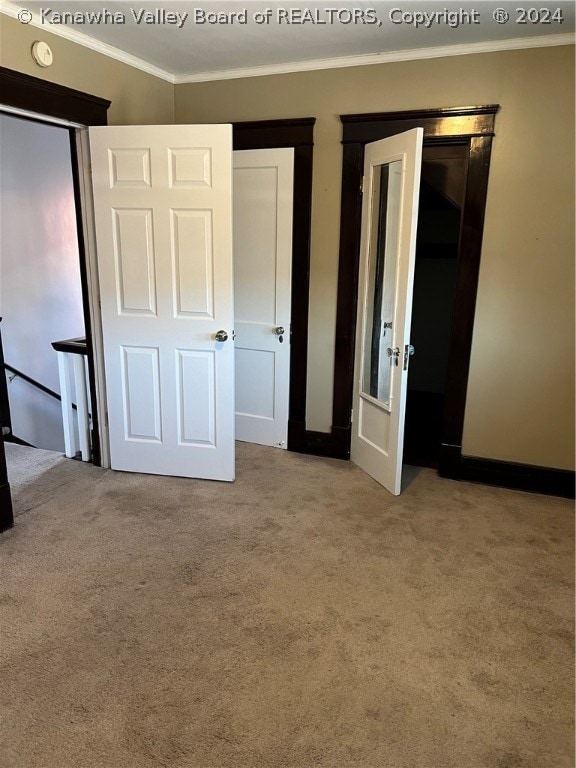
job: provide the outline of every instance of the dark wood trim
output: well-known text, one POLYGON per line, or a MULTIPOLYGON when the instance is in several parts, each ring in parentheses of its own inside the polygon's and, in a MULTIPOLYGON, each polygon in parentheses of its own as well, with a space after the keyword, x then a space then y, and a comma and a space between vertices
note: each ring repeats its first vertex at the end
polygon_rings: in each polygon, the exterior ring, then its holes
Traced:
MULTIPOLYGON (((12 528, 14 524, 14 520, 12 503, 10 487, 9 483, 0 484, 0 533, 12 528)), ((1 452, 4 453, 4 447, 2 444, 1 452)))
POLYGON ((364 144, 403 132, 413 127, 423 127, 426 139, 439 139, 493 135, 495 115, 500 105, 489 105, 481 107, 452 108, 382 113, 341 115, 343 126, 343 143, 357 143, 364 144))
MULTIPOLYGON (((443 443, 461 447, 466 391, 467 387, 483 228, 491 145, 498 104, 482 107, 470 107, 340 116, 343 126, 343 163, 340 242, 332 430, 349 430, 352 402, 362 198, 360 189, 363 167, 365 144, 417 127, 424 127, 424 145, 463 144, 469 148, 467 185, 462 218, 448 376, 450 384, 446 397, 443 443)), ((441 451, 440 473, 448 455, 447 451, 441 451)))
POLYGON ((304 118, 255 121, 237 122, 233 124, 233 141, 235 150, 307 146, 313 146, 313 130, 317 118, 304 118))
MULTIPOLYGON (((301 420, 305 421, 306 415, 307 380, 308 336, 311 227, 313 145, 295 147, 294 204, 293 248, 291 299, 290 370, 289 419, 301 420)), ((298 445, 289 443, 289 449, 298 451, 298 445)))
POLYGON ((492 136, 470 138, 468 169, 464 205, 462 211, 461 226, 454 299, 453 315, 446 380, 444 418, 441 442, 452 445, 461 445, 462 441, 476 302, 487 193, 492 136))
POLYGON ((77 138, 75 132, 70 130, 70 150, 75 204, 76 226, 78 245, 80 257, 80 274, 83 303, 83 315, 84 321, 90 401, 91 423, 91 462, 97 466, 101 466, 101 453, 98 404, 94 347, 94 341, 90 308, 92 299, 89 287, 88 270, 88 256, 84 233, 84 215, 81 191, 81 170, 79 162, 77 138))
MULTIPOLYGON (((111 103, 109 100, 88 94, 2 67, 0 67, 0 104, 30 111, 40 116, 55 117, 85 126, 107 125, 107 111, 111 103)), ((86 259, 87 259, 83 230, 83 215, 80 191, 80 176, 76 140, 76 129, 69 128, 72 171, 80 264, 81 283, 86 340, 88 352, 87 356, 91 399, 92 429, 92 462, 98 466, 101 464, 101 458, 99 438, 94 358, 86 259)))
MULTIPOLYGON (((360 186, 363 170, 364 146, 359 144, 349 144, 344 147, 341 199, 340 241, 335 349, 332 425, 338 428, 351 430, 351 418, 354 364, 354 354, 360 242, 362 200, 360 186)), ((347 456, 351 453, 348 446, 347 456)))
POLYGON ((305 421, 294 421, 290 420, 288 426, 288 436, 290 449, 306 454, 346 460, 350 458, 350 430, 333 429, 329 433, 325 433, 306 429, 305 421))
POLYGON ((81 337, 75 338, 52 342, 52 346, 55 351, 57 351, 74 354, 87 355, 87 343, 85 337, 81 337))
POLYGON ((505 488, 573 499, 575 498, 575 490, 576 476, 574 471, 551 468, 462 455, 459 446, 442 445, 442 449, 446 454, 446 459, 442 476, 452 479, 481 483, 505 488))
POLYGON ((11 433, 11 434, 5 436, 3 440, 7 443, 11 443, 23 446, 33 448, 37 448, 34 445, 11 433))
MULTIPOLYGON (((0 423, 11 433, 12 429, 10 408, 8 388, 5 373, 5 363, 3 349, 1 327, 0 328, 0 423)), ((2 321, 2 317, 0 317, 0 325, 2 321)))
POLYGON ((290 398, 289 407, 288 449, 307 453, 310 436, 305 429, 308 339, 310 252, 312 189, 313 135, 315 118, 288 119, 238 123, 233 124, 233 144, 235 150, 294 147, 294 203, 291 305, 290 398))
POLYGON ((438 467, 438 474, 442 477, 450 479, 459 479, 460 462, 462 453, 460 445, 452 445, 442 442, 440 447, 440 451, 438 467))
POLYGON ((13 508, 10 487, 8 480, 6 461, 5 454, 4 440, 2 436, 2 424, 0 421, 0 532, 4 531, 12 527, 14 523, 13 508))
POLYGON ((0 104, 33 112, 38 114, 57 118, 84 125, 107 125, 107 111, 111 102, 105 99, 2 67, 0 67, 0 104))

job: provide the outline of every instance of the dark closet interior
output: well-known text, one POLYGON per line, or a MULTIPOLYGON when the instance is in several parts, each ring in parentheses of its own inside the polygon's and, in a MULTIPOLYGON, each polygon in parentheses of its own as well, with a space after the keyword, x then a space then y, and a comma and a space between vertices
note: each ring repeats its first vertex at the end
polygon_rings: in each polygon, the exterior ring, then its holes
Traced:
POLYGON ((405 424, 404 462, 418 466, 437 467, 442 437, 442 424, 445 400, 446 378, 452 320, 462 209, 465 191, 468 154, 468 147, 460 145, 452 146, 424 146, 420 190, 411 333, 411 342, 416 350, 410 361, 405 424))

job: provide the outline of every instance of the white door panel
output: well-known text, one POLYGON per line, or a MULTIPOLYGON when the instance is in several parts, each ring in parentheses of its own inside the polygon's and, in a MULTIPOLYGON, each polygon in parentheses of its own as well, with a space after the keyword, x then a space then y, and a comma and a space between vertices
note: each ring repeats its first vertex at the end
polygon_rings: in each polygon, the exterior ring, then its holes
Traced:
POLYGON ((400 494, 407 382, 410 347, 410 330, 423 130, 419 128, 367 145, 365 151, 364 182, 354 385, 351 459, 395 495, 400 494))
POLYGON ((238 440, 286 448, 289 398, 291 273, 292 251, 293 183, 293 148, 234 151, 234 258, 236 389, 236 436, 238 440), (283 327, 284 333, 276 332, 283 327))
POLYGON ((200 126, 138 126, 90 128, 90 138, 111 458, 112 469, 225 480, 234 480, 234 379, 231 166, 231 125, 200 126), (227 343, 214 340, 218 329, 229 333, 227 343))

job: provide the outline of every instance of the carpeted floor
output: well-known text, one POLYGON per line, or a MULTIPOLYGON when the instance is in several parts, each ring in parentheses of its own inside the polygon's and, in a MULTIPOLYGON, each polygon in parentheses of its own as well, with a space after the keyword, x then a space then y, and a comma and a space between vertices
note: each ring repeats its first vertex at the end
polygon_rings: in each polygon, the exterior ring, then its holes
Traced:
POLYGON ((32 450, 28 447, 12 443, 5 443, 5 450, 10 471, 10 481, 12 488, 21 491, 23 486, 31 484, 37 480, 47 471, 59 463, 67 461, 62 453, 46 450, 32 450))
POLYGON ((0 760, 4 768, 500 768, 571 768, 573 764, 573 505, 570 501, 442 480, 431 470, 413 471, 406 491, 395 499, 352 464, 239 444, 237 482, 229 484, 117 473, 70 461, 56 461, 34 480, 15 483, 16 526, 0 538, 1 698, 0 760))

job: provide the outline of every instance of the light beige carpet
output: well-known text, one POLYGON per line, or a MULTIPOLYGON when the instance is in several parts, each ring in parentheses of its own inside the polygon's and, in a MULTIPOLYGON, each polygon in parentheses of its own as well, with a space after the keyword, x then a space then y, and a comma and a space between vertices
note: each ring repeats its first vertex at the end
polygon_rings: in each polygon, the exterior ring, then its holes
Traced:
POLYGON ((117 473, 70 461, 57 462, 35 482, 14 487, 17 524, 0 538, 2 768, 523 768, 573 767, 573 505, 569 501, 441 480, 430 470, 415 472, 404 494, 394 499, 354 465, 249 445, 238 445, 238 481, 229 484, 117 473))
POLYGON ((66 461, 65 456, 61 453, 53 451, 38 449, 32 450, 28 447, 12 443, 5 443, 5 451, 10 471, 10 482, 14 488, 20 489, 26 484, 34 482, 44 473, 59 463, 66 461))

